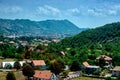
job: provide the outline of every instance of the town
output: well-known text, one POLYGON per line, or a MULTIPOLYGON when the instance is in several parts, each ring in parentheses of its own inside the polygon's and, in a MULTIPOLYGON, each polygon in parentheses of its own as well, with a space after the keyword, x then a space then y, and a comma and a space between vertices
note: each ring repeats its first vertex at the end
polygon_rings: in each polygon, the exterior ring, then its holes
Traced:
MULTIPOLYGON (((97 56, 94 60, 96 63, 97 64, 92 64, 89 62, 87 62, 87 60, 82 62, 82 64, 78 64, 80 63, 76 61, 72 61, 74 62, 70 64, 72 65, 67 64, 67 62, 63 61, 66 55, 71 53, 68 53, 63 51, 59 51, 57 55, 52 53, 49 50, 49 45, 54 44, 56 44, 61 40, 57 39, 48 39, 31 38, 27 37, 21 38, 10 38, 9 37, 1 39, 0 44, 0 52, 1 50, 0 56, 1 54, 0 61, 0 75, 0 80, 5 80, 9 75, 12 76, 13 76, 18 80, 22 80, 26 79, 33 80, 59 80, 61 79, 66 80, 70 80, 83 77, 93 78, 97 79, 96 78, 103 80, 106 80, 110 78, 115 79, 119 79, 120 73, 120 66, 114 66, 112 65, 113 61, 112 58, 106 55, 101 55, 97 56), (11 72, 11 74, 15 74, 14 75, 10 75, 11 72)), ((70 51, 70 48, 67 48, 68 51, 70 51)), ((73 51, 72 53, 74 53, 73 51)))

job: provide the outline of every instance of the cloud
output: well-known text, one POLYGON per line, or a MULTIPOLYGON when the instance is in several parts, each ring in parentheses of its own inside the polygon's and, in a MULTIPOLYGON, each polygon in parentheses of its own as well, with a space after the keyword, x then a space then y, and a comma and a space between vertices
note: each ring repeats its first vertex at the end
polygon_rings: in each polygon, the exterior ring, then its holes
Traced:
POLYGON ((60 14, 61 12, 59 9, 48 5, 43 5, 45 6, 40 6, 37 8, 37 12, 40 14, 45 15, 50 15, 55 16, 60 14))
POLYGON ((99 16, 103 16, 104 14, 102 9, 88 9, 87 12, 89 15, 99 16))
POLYGON ((88 8, 86 12, 87 12, 88 15, 97 16, 112 16, 119 15, 120 11, 120 4, 115 4, 111 6, 108 6, 110 5, 99 7, 101 6, 90 8, 88 8))
POLYGON ((10 7, 6 6, 8 7, 2 6, 4 7, 0 7, 0 12, 3 13, 7 14, 8 13, 17 13, 23 11, 23 9, 21 7, 17 6, 8 6, 10 7))
POLYGON ((80 13, 80 10, 78 8, 74 8, 72 9, 68 9, 69 12, 74 13, 80 13))

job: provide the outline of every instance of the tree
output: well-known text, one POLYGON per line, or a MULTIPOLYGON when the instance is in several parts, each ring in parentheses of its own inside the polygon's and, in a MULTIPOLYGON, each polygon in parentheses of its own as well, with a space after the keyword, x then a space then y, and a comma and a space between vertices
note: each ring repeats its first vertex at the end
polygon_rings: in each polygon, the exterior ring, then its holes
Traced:
POLYGON ((32 51, 27 50, 24 55, 25 60, 26 59, 29 59, 33 57, 33 56, 31 52, 32 51))
POLYGON ((34 74, 35 73, 33 68, 28 64, 25 64, 23 67, 22 71, 23 75, 28 77, 28 80, 29 80, 29 77, 32 77, 34 74))
POLYGON ((49 67, 51 71, 51 72, 56 73, 54 74, 59 75, 60 72, 62 72, 65 66, 63 62, 60 60, 56 60, 52 62, 51 62, 49 67))
POLYGON ((7 77, 6 75, 6 80, 16 80, 15 76, 13 72, 8 72, 7 77))
POLYGON ((105 64, 105 59, 104 58, 100 58, 98 62, 98 64, 102 69, 104 67, 106 63, 105 64))
POLYGON ((70 53, 73 57, 76 53, 75 50, 71 50, 70 53))
POLYGON ((79 60, 74 60, 71 65, 70 68, 71 71, 76 71, 80 70, 80 65, 78 61, 79 60))
POLYGON ((20 61, 16 61, 14 64, 14 68, 18 69, 17 70, 21 68, 21 66, 19 62, 20 61))
POLYGON ((112 80, 111 77, 107 77, 105 80, 112 80))
POLYGON ((112 59, 113 63, 114 66, 119 65, 120 67, 120 61, 119 63, 120 59, 120 54, 118 53, 116 53, 112 55, 113 57, 113 61, 112 59))

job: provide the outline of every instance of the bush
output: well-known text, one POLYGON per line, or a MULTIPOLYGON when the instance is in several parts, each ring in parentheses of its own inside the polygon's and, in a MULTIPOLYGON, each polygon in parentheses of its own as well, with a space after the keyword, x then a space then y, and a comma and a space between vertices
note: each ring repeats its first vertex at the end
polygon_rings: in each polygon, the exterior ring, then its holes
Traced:
POLYGON ((16 80, 15 76, 13 72, 8 72, 7 77, 6 75, 6 80, 16 80))
POLYGON ((14 64, 14 68, 18 69, 17 70, 21 68, 21 66, 19 62, 20 61, 16 61, 14 64))

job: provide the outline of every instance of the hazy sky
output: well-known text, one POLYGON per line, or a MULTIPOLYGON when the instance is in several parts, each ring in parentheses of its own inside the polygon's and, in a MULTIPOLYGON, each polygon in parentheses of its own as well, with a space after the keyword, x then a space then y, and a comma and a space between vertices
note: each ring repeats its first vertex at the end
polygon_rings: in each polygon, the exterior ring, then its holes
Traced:
POLYGON ((101 26, 107 23, 117 22, 120 21, 120 0, 0 0, 0 18, 11 19, 29 19, 37 21, 45 20, 50 19, 56 19, 58 20, 67 19, 74 23, 75 24, 80 27, 87 27, 92 28, 96 27, 101 26))

